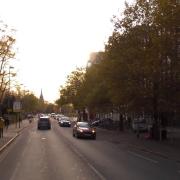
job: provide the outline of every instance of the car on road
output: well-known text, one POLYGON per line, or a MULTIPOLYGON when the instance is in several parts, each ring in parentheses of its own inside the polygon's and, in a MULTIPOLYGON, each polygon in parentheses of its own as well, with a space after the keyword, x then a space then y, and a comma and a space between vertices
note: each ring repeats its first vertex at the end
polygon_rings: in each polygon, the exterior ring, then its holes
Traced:
POLYGON ((38 121, 37 127, 39 130, 42 129, 51 129, 51 122, 49 117, 47 116, 42 116, 44 117, 40 117, 38 121))
POLYGON ((91 123, 91 126, 96 127, 100 127, 108 129, 112 129, 113 127, 114 122, 113 121, 111 118, 105 118, 97 120, 96 120, 91 123))
POLYGON ((95 128, 94 128, 91 126, 90 125, 88 122, 78 122, 74 125, 73 130, 73 136, 78 138, 82 137, 93 138, 91 139, 96 139, 96 132, 95 128))
POLYGON ((148 131, 148 125, 145 119, 141 118, 135 118, 132 122, 132 128, 133 132, 137 132, 137 131, 141 132, 145 132, 148 131))
POLYGON ((95 120, 97 121, 93 121, 91 124, 91 126, 96 127, 100 126, 101 125, 101 121, 99 120, 95 120))
POLYGON ((34 117, 34 115, 32 114, 29 114, 28 113, 27 118, 30 122, 34 117))
POLYGON ((59 125, 62 127, 71 127, 71 122, 69 118, 68 117, 64 117, 59 120, 59 125))

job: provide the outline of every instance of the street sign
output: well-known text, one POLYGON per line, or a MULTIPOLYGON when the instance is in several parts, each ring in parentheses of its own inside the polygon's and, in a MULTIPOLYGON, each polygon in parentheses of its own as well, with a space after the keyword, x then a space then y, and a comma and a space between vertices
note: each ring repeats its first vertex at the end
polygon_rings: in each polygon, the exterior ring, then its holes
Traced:
POLYGON ((13 112, 21 112, 21 102, 19 101, 15 101, 13 104, 13 112))

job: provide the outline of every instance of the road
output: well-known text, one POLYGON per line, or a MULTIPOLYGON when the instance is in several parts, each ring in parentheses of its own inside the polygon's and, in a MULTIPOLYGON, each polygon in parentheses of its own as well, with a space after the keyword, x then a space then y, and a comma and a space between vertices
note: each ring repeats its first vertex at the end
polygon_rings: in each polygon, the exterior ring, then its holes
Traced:
POLYGON ((37 130, 37 125, 35 121, 30 127, 24 130, 22 134, 0 155, 0 179, 3 180, 78 180, 153 180, 180 180, 180 164, 173 161, 162 158, 149 153, 143 152, 130 148, 123 142, 120 144, 115 144, 108 140, 106 132, 99 130, 97 133, 97 140, 77 139, 72 137, 72 128, 67 128, 59 127, 56 120, 52 120, 52 130, 37 130))

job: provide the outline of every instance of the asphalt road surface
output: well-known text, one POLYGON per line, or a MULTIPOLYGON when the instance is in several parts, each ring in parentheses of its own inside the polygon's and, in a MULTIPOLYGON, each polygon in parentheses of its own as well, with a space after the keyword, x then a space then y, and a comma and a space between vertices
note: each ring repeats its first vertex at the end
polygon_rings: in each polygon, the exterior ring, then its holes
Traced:
POLYGON ((59 127, 56 120, 52 120, 52 130, 37 130, 37 123, 35 122, 28 128, 24 130, 22 134, 0 155, 0 180, 180 180, 180 164, 170 160, 165 159, 143 152, 138 152, 137 150, 128 148, 125 144, 116 145, 108 140, 106 132, 97 131, 97 140, 83 139, 77 139, 72 136, 72 128, 59 127))

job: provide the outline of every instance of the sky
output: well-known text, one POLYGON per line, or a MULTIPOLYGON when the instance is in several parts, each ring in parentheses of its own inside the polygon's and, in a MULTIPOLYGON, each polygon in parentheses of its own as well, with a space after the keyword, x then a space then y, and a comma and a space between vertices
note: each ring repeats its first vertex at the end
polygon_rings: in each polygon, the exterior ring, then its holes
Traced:
MULTIPOLYGON (((78 67, 85 67, 89 58, 90 53, 104 50, 104 45, 107 41, 113 30, 113 25, 110 21, 113 15, 119 15, 124 10, 124 0, 0 0, 0 19, 10 27, 16 29, 15 37, 16 41, 15 47, 17 48, 15 63, 15 71, 17 71, 17 78, 23 89, 32 91, 35 95, 39 97, 42 88, 43 96, 46 101, 53 102, 59 98, 59 89, 61 85, 64 85, 67 76, 78 67)), ((127 2, 133 2, 133 0, 127 0, 127 2)))

